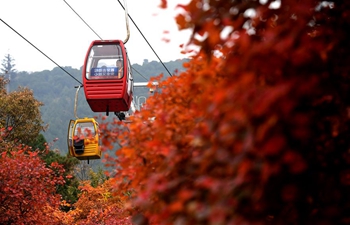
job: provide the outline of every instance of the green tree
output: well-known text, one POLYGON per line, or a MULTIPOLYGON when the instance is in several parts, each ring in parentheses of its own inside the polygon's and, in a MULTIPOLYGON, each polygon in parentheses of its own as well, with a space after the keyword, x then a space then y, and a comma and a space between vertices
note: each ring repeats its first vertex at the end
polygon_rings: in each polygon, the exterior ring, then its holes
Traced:
POLYGON ((12 141, 24 144, 28 144, 38 137, 39 133, 44 130, 43 122, 41 118, 40 108, 43 104, 34 98, 32 91, 27 88, 21 88, 21 87, 17 90, 7 94, 4 92, 0 92, 0 128, 4 128, 6 131, 6 136, 4 136, 4 141, 12 141))
POLYGON ((46 149, 47 145, 47 142, 43 134, 40 133, 36 138, 29 143, 29 145, 34 151, 36 150, 40 150, 38 151, 42 152, 46 149))
POLYGON ((1 68, 2 73, 5 75, 8 80, 7 85, 6 83, 7 89, 6 91, 9 93, 10 91, 10 86, 11 78, 13 78, 16 74, 17 72, 15 68, 14 60, 11 56, 10 54, 7 54, 3 60, 2 63, 2 67, 4 68, 1 68))
POLYGON ((103 169, 99 167, 95 173, 91 167, 89 173, 90 180, 90 184, 92 187, 96 187, 104 183, 108 178, 105 174, 103 169))
POLYGON ((79 181, 74 174, 75 167, 79 164, 79 160, 73 157, 60 155, 59 153, 53 150, 49 150, 39 155, 45 161, 46 165, 50 165, 53 163, 57 163, 63 167, 64 171, 62 175, 66 183, 57 185, 57 193, 61 195, 63 200, 68 203, 61 207, 65 211, 70 210, 73 204, 78 200, 80 192, 79 187, 79 181))
POLYGON ((12 74, 17 72, 15 68, 14 68, 15 66, 14 61, 15 61, 10 54, 6 54, 8 55, 5 55, 5 57, 2 61, 2 68, 0 68, 1 72, 7 74, 12 74))
POLYGON ((43 134, 39 134, 37 138, 33 142, 29 144, 33 151, 38 151, 40 158, 46 163, 44 164, 48 166, 53 163, 57 163, 63 167, 64 171, 62 175, 65 181, 64 184, 57 185, 57 193, 61 195, 66 204, 62 204, 62 210, 66 211, 70 210, 73 204, 78 200, 78 196, 80 192, 78 188, 79 186, 79 181, 76 176, 74 176, 75 167, 79 164, 79 160, 75 158, 68 155, 64 156, 60 155, 58 151, 54 150, 50 150, 50 143, 47 142, 43 134))
POLYGON ((5 90, 6 86, 6 85, 8 81, 5 77, 4 75, 0 75, 0 95, 6 94, 5 90))

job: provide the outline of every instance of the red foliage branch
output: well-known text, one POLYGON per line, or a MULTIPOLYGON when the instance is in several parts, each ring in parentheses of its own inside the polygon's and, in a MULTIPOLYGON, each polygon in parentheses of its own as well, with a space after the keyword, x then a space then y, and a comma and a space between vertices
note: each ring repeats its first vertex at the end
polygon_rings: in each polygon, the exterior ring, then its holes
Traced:
POLYGON ((64 180, 61 176, 62 169, 60 165, 51 165, 51 169, 46 167, 42 160, 38 157, 37 153, 19 149, 15 150, 13 148, 10 153, 3 151, 0 157, 0 215, 0 224, 59 224, 59 219, 55 216, 60 204, 60 196, 56 194, 56 185, 63 184, 64 180), (54 168, 56 172, 52 170, 54 168))
POLYGON ((180 29, 193 28, 193 34, 189 43, 200 46, 198 54, 186 65, 187 71, 177 76, 172 77, 161 83, 161 92, 148 99, 145 109, 135 115, 127 130, 120 131, 120 122, 115 122, 114 127, 103 126, 107 145, 119 139, 123 147, 115 153, 119 157, 114 161, 118 190, 132 192, 134 211, 143 214, 150 224, 240 224, 244 223, 261 224, 349 224, 350 162, 349 104, 350 100, 349 71, 349 35, 347 31, 350 26, 350 4, 342 1, 329 2, 308 0, 301 2, 290 0, 282 1, 278 9, 269 7, 272 0, 263 5, 257 1, 204 1, 193 0, 187 5, 180 6, 185 10, 177 18, 180 29), (255 16, 249 17, 246 12, 254 8, 255 16), (231 31, 223 37, 222 31, 230 26, 231 31))
POLYGON ((87 183, 83 183, 81 187, 82 193, 78 201, 74 205, 75 209, 68 212, 67 218, 71 218, 70 222, 79 225, 102 224, 100 223, 111 225, 131 225, 130 215, 125 206, 125 202, 120 198, 120 194, 113 195, 112 192, 117 192, 113 188, 113 179, 111 179, 106 181, 102 184, 97 187, 96 188, 87 183))

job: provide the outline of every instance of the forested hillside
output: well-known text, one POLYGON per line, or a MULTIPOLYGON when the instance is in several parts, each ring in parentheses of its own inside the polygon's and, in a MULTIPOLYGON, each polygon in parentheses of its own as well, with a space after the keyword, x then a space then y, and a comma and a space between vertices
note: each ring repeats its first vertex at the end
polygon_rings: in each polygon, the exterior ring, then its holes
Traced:
MULTIPOLYGON (((50 71, 48 70, 32 73, 24 72, 19 72, 12 75, 10 85, 10 91, 14 91, 20 86, 32 89, 35 97, 44 104, 41 108, 42 120, 49 126, 43 134, 48 142, 52 145, 52 149, 58 149, 63 156, 67 153, 67 146, 66 141, 68 124, 71 119, 75 119, 74 114, 74 101, 76 90, 75 86, 80 84, 61 69, 61 68, 57 67, 50 71)), ((164 78, 169 76, 168 71, 173 74, 183 71, 183 63, 189 60, 186 59, 182 60, 177 60, 165 63, 164 64, 168 70, 167 72, 161 63, 154 61, 149 62, 145 59, 143 65, 135 64, 132 65, 133 70, 134 82, 145 82, 149 81, 150 77, 164 74, 164 78)), ((101 114, 92 112, 85 99, 83 89, 79 90, 77 113, 77 117, 91 117, 98 116, 101 114)), ((148 88, 139 87, 134 89, 135 94, 134 97, 136 105, 142 104, 148 95, 148 88)), ((81 82, 81 70, 74 69, 70 67, 63 67, 66 71, 81 82)), ((111 119, 115 116, 110 113, 109 118, 111 119)))

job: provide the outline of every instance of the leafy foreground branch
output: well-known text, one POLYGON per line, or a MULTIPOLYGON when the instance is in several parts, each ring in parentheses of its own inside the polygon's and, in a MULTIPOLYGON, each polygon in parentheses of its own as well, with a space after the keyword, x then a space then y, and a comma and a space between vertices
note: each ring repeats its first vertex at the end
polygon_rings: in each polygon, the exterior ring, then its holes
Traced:
POLYGON ((162 82, 160 92, 149 98, 144 109, 134 116, 127 132, 121 131, 116 121, 113 129, 102 126, 106 147, 117 140, 124 146, 116 152, 117 159, 111 157, 109 162, 117 172, 115 176, 119 192, 131 191, 132 196, 130 202, 135 214, 140 215, 150 224, 343 224, 349 224, 350 163, 349 102, 350 93, 349 78, 349 34, 345 31, 350 27, 349 4, 342 1, 326 2, 308 0, 300 2, 290 0, 282 1, 280 6, 270 7, 271 0, 264 4, 257 1, 209 1, 205 2, 193 0, 182 6, 183 12, 176 18, 180 29, 190 28, 194 31, 189 43, 198 46, 200 50, 186 66, 187 71, 162 82))

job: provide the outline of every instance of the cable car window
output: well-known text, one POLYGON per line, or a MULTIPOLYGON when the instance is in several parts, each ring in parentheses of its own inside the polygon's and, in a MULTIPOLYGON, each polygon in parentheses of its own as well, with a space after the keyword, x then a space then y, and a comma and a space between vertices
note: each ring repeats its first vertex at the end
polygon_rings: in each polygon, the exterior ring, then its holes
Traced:
POLYGON ((83 137, 95 136, 95 130, 93 122, 82 122, 77 124, 74 131, 74 135, 77 136, 83 135, 83 137))
POLYGON ((118 44, 106 44, 102 45, 96 45, 92 47, 89 53, 88 60, 86 64, 86 79, 120 79, 124 76, 123 71, 124 71, 123 64, 124 59, 123 58, 121 46, 118 44))

